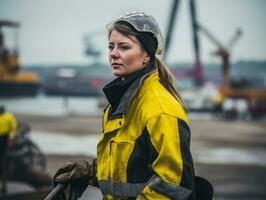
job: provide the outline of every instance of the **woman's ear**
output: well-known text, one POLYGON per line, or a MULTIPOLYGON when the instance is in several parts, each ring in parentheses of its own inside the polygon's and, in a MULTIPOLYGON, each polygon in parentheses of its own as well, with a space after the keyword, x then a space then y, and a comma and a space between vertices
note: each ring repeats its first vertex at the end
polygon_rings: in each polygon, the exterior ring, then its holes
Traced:
POLYGON ((150 60, 150 56, 147 55, 144 59, 143 63, 145 64, 149 62, 150 60))

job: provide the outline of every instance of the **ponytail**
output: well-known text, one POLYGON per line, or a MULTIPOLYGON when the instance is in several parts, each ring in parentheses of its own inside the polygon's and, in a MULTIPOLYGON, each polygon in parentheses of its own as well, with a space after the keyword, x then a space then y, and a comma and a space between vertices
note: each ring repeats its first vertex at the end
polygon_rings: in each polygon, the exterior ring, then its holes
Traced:
POLYGON ((165 64, 157 58, 156 57, 155 64, 155 65, 158 69, 159 74, 160 82, 172 95, 183 107, 186 111, 186 107, 182 99, 180 94, 178 92, 173 85, 173 76, 166 64, 165 64))

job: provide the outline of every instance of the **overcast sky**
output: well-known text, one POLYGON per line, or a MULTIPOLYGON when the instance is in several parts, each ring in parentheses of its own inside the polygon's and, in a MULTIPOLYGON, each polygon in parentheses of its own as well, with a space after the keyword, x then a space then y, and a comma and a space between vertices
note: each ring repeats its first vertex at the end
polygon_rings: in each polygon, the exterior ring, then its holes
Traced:
MULTIPOLYGON (((84 43, 83 39, 85 34, 90 32, 94 43, 103 52, 100 60, 107 63, 107 37, 105 31, 105 25, 113 19, 118 17, 125 13, 135 10, 140 10, 149 13, 155 17, 160 25, 164 36, 172 3, 172 0, 96 0, 0 0, 0 19, 4 19, 15 20, 21 23, 19 42, 20 55, 22 64, 44 64, 63 63, 67 64, 74 63, 87 63, 91 60, 84 53, 84 43)), ((226 44, 233 35, 239 26, 243 31, 243 35, 232 49, 231 54, 233 61, 242 60, 266 60, 266 0, 196 0, 198 6, 197 11, 199 21, 206 27, 222 42, 226 44)), ((193 51, 192 46, 190 20, 188 4, 188 0, 182 0, 178 11, 168 62, 193 62, 193 51)), ((202 58, 203 62, 219 62, 219 58, 210 56, 210 53, 217 47, 208 40, 201 33, 200 37, 201 41, 202 58)))

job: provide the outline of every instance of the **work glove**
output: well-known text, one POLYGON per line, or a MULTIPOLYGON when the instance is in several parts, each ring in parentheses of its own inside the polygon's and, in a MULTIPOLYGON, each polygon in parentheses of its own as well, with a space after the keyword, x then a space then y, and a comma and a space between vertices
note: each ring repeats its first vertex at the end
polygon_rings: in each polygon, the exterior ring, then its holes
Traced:
POLYGON ((54 176, 54 183, 67 183, 75 181, 79 179, 88 179, 88 181, 96 178, 96 159, 92 162, 81 160, 71 161, 69 162, 64 166, 58 170, 54 176))
POLYGON ((75 190, 75 194, 76 192, 79 198, 80 197, 87 187, 88 185, 97 186, 98 186, 97 180, 96 177, 96 159, 91 162, 83 160, 71 161, 67 163, 67 164, 58 170, 54 176, 54 185, 58 184, 59 183, 64 184, 69 183, 71 186, 71 190, 75 190))

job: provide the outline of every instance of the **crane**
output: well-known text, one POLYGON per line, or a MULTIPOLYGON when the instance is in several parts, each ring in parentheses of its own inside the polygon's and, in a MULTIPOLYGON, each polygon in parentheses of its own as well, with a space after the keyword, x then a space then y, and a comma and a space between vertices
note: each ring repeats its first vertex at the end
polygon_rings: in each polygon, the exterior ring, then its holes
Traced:
POLYGON ((230 65, 230 56, 231 50, 243 34, 243 32, 239 27, 226 45, 222 44, 208 29, 201 24, 197 24, 198 29, 213 43, 217 46, 217 50, 212 54, 220 57, 222 62, 223 80, 223 85, 220 91, 224 99, 223 104, 223 111, 226 117, 229 116, 235 116, 248 113, 255 117, 260 116, 266 114, 266 108, 265 104, 266 98, 266 90, 262 88, 251 88, 245 87, 237 88, 233 87, 230 83, 229 77, 230 65))
MULTIPOLYGON (((200 59, 200 46, 198 36, 198 32, 196 24, 197 24, 197 20, 195 4, 194 0, 190 0, 189 3, 190 12, 191 18, 191 22, 193 41, 193 46, 195 53, 195 61, 194 68, 192 69, 186 70, 182 72, 177 72, 177 74, 182 74, 181 76, 191 77, 195 82, 198 87, 203 85, 205 81, 205 79, 203 73, 202 65, 200 59)), ((172 38, 172 34, 174 27, 178 10, 180 5, 180 0, 173 0, 172 2, 170 16, 169 14, 168 25, 166 30, 165 47, 165 52, 163 56, 163 60, 167 62, 167 58, 172 38)))
POLYGON ((223 89, 228 88, 230 87, 229 78, 230 60, 230 51, 233 46, 234 46, 241 36, 242 34, 242 30, 239 28, 238 28, 233 36, 230 40, 227 45, 223 45, 208 29, 201 24, 197 24, 197 26, 198 30, 202 32, 210 41, 216 45, 218 49, 212 54, 220 57, 222 61, 223 77, 223 89))

